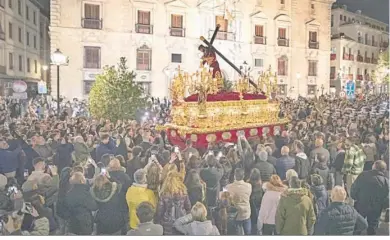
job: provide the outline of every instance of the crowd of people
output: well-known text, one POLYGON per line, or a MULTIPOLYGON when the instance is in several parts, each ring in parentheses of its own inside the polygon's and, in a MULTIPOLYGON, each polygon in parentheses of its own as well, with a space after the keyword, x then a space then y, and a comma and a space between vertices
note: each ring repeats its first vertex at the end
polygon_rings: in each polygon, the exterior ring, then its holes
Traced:
POLYGON ((164 131, 158 132, 153 124, 169 121, 169 101, 152 100, 152 108, 141 112, 138 120, 120 120, 114 123, 104 119, 94 119, 85 114, 62 113, 58 118, 48 111, 37 112, 36 108, 31 107, 27 114, 10 114, 11 110, 1 107, 0 153, 0 231, 4 235, 233 235, 389 235, 389 188, 388 175, 389 147, 388 96, 383 95, 361 100, 349 101, 322 96, 320 100, 304 99, 281 101, 281 117, 288 117, 291 121, 280 134, 247 138, 240 135, 237 143, 211 142, 207 149, 197 148, 188 138, 185 148, 170 145, 164 131))

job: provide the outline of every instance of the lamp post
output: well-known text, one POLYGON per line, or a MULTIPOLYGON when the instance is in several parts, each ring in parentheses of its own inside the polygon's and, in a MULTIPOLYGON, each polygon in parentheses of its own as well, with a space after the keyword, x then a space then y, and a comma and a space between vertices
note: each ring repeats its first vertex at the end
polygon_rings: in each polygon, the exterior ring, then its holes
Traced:
POLYGON ((61 115, 60 114, 60 66, 63 65, 67 64, 68 60, 66 56, 58 49, 56 49, 56 50, 51 56, 51 64, 57 66, 57 116, 61 115))
POLYGON ((296 74, 297 82, 297 87, 298 99, 300 95, 300 90, 299 85, 300 85, 299 81, 301 77, 301 75, 299 72, 296 74))

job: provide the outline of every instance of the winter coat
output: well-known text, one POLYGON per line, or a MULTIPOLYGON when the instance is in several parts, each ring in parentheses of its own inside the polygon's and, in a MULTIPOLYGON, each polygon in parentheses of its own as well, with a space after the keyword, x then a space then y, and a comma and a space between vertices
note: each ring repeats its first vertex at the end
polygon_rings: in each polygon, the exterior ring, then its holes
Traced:
POLYGON ((193 206, 198 202, 204 203, 206 199, 205 198, 206 190, 206 186, 203 182, 203 184, 190 186, 187 186, 187 190, 191 206, 193 206))
POLYGON ((321 176, 324 184, 326 188, 326 190, 332 190, 335 184, 334 176, 330 171, 328 167, 325 163, 317 163, 313 168, 312 174, 317 174, 321 176))
POLYGON ((26 144, 22 144, 22 148, 26 156, 25 170, 26 169, 28 169, 30 173, 33 169, 33 167, 32 160, 39 156, 37 152, 32 148, 32 146, 26 144))
POLYGON ((210 167, 212 168, 207 168, 201 169, 200 174, 201 179, 206 183, 206 196, 207 206, 214 206, 214 208, 217 204, 217 201, 219 197, 218 195, 220 190, 220 180, 222 179, 223 173, 224 173, 222 168, 210 167))
POLYGON ((98 211, 95 217, 95 221, 97 225, 97 235, 104 234, 108 235, 120 231, 124 227, 127 222, 128 218, 128 212, 127 205, 125 199, 124 193, 122 191, 122 185, 114 182, 112 183, 107 183, 100 189, 93 187, 90 190, 91 195, 96 202, 98 207, 98 211))
POLYGON ((36 219, 34 222, 33 229, 30 231, 17 231, 9 235, 14 235, 33 236, 48 236, 49 234, 49 220, 45 217, 41 217, 43 218, 36 219))
POLYGON ((264 193, 263 190, 261 182, 256 184, 252 184, 252 191, 250 197, 251 218, 252 219, 255 221, 257 221, 257 216, 260 209, 261 201, 262 203, 262 198, 264 193))
POLYGON ((256 168, 260 171, 261 181, 265 182, 269 181, 271 176, 274 174, 276 174, 276 170, 274 166, 270 163, 266 161, 261 161, 260 159, 254 164, 254 168, 256 168))
POLYGON ((62 144, 57 147, 56 154, 54 161, 54 163, 58 168, 58 172, 61 172, 62 169, 66 167, 71 167, 72 165, 72 159, 73 145, 69 143, 65 144, 62 144))
POLYGON ((128 207, 128 209, 129 225, 131 229, 135 229, 139 223, 139 220, 136 214, 136 210, 139 204, 146 201, 153 205, 155 208, 157 204, 156 201, 156 197, 153 191, 149 189, 147 189, 147 184, 143 185, 134 183, 133 184, 130 188, 128 188, 126 195, 126 200, 128 207))
POLYGON ((352 185, 351 190, 351 196, 355 201, 355 208, 360 210, 358 211, 364 215, 373 212, 380 211, 389 207, 389 179, 385 177, 384 173, 376 170, 370 170, 360 174, 352 185))
POLYGON ((295 165, 294 170, 297 172, 299 179, 307 179, 308 175, 309 176, 311 168, 311 164, 310 161, 307 156, 304 152, 300 152, 295 155, 295 165))
POLYGON ((218 229, 221 235, 226 235, 233 236, 238 235, 238 231, 236 222, 236 218, 238 213, 238 211, 236 207, 232 205, 229 206, 227 201, 223 201, 219 200, 218 204, 214 211, 213 218, 218 229), (226 222, 227 220, 225 227, 223 224, 223 212, 226 211, 226 222))
POLYGON ((295 164, 295 159, 290 157, 291 156, 283 156, 277 160, 275 168, 278 175, 281 179, 281 180, 285 180, 286 178, 286 174, 287 170, 292 169, 294 168, 295 164))
POLYGON ((314 235, 352 235, 355 229, 360 232, 365 230, 368 225, 366 220, 351 206, 346 203, 340 202, 332 202, 320 215, 316 224, 314 232, 314 235))
POLYGON ((227 191, 230 193, 236 206, 238 210, 238 214, 236 220, 240 221, 249 219, 251 214, 250 199, 250 198, 252 191, 252 185, 243 181, 236 181, 226 186, 227 191))
POLYGON ((176 231, 173 231, 173 225, 176 220, 184 216, 190 212, 191 208, 191 204, 188 195, 180 196, 182 195, 176 195, 172 197, 166 196, 161 196, 158 205, 155 220, 155 222, 163 226, 164 231, 164 235, 171 235, 176 233, 176 231))
POLYGON ((276 232, 281 235, 309 235, 315 222, 316 218, 312 201, 308 195, 307 189, 302 188, 296 189, 290 188, 285 191, 282 195, 277 209, 276 216, 276 232))
POLYGON ((127 145, 125 140, 126 139, 120 136, 117 139, 117 143, 119 142, 118 146, 117 147, 116 154, 119 155, 123 156, 124 160, 127 161, 128 159, 128 154, 127 145))
POLYGON ((318 186, 311 186, 310 190, 312 194, 314 199, 313 199, 316 214, 317 218, 321 213, 322 211, 328 207, 329 203, 329 198, 328 193, 324 185, 320 185, 318 186))
POLYGON ((106 144, 102 144, 104 143, 99 144, 96 148, 96 162, 101 162, 102 158, 102 156, 106 154, 110 154, 115 155, 116 151, 116 147, 114 142, 111 138, 110 141, 106 144))
POLYGON ((86 162, 89 157, 91 157, 90 153, 91 151, 91 149, 84 143, 76 142, 72 145, 74 146, 74 150, 72 153, 72 159, 74 163, 78 164, 86 162))
POLYGON ((368 144, 363 144, 363 150, 366 156, 366 161, 369 162, 374 162, 377 158, 377 149, 375 143, 372 143, 368 144))
POLYGON ((324 155, 326 160, 325 163, 328 164, 330 163, 330 154, 328 150, 323 147, 317 147, 310 152, 310 156, 311 164, 313 165, 315 162, 316 155, 320 154, 324 155))
POLYGON ((123 171, 109 171, 110 180, 115 182, 121 184, 121 189, 125 194, 130 186, 131 188, 132 182, 129 176, 123 171))
POLYGON ((343 150, 339 150, 337 153, 335 160, 333 163, 333 166, 336 172, 341 172, 344 164, 345 155, 345 151, 343 150))
POLYGON ((218 230, 216 226, 212 225, 212 221, 208 220, 202 222, 198 221, 193 221, 192 215, 188 213, 188 215, 182 217, 178 219, 174 222, 174 228, 179 232, 185 235, 196 236, 218 235, 220 235, 218 230))
POLYGON ((265 186, 265 192, 263 196, 260 208, 257 224, 258 229, 261 230, 263 225, 266 224, 275 225, 275 222, 277 209, 281 195, 287 188, 288 187, 280 187, 274 186, 270 183, 266 183, 265 186))
POLYGON ((131 182, 134 182, 134 174, 137 170, 145 167, 145 164, 142 162, 140 157, 136 156, 131 159, 132 160, 127 161, 127 165, 126 172, 127 174, 130 178, 131 182))
POLYGON ((146 222, 148 223, 139 223, 137 227, 137 229, 133 229, 128 232, 127 235, 134 236, 162 236, 163 234, 163 228, 161 225, 155 224, 151 222, 146 222))
POLYGON ((47 160, 50 160, 53 156, 54 154, 50 146, 48 145, 37 145, 33 147, 33 148, 38 155, 43 158, 47 160))
POLYGON ((22 148, 17 148, 16 150, 10 151, 6 149, 0 149, 0 174, 14 172, 18 167, 18 156, 22 150, 22 148))
POLYGON ((90 193, 88 185, 84 184, 74 184, 66 195, 65 198, 65 204, 67 211, 68 216, 66 218, 69 222, 69 232, 78 235, 91 235, 93 231, 94 220, 92 215, 92 211, 96 211, 98 208, 96 202, 90 193))

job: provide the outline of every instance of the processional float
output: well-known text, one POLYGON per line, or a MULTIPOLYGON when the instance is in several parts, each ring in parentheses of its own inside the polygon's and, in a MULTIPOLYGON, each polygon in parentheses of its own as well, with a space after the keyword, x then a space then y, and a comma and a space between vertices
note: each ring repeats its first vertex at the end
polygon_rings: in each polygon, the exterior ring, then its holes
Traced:
POLYGON ((202 35, 199 39, 207 46, 201 45, 198 49, 203 52, 200 70, 192 74, 187 73, 179 69, 177 75, 173 78, 170 90, 172 100, 171 121, 163 126, 157 128, 166 130, 168 139, 173 145, 184 146, 186 139, 191 139, 196 147, 205 148, 211 142, 236 142, 240 135, 244 135, 248 138, 253 137, 262 137, 266 135, 272 135, 283 130, 284 126, 289 120, 279 118, 280 107, 278 102, 270 98, 276 94, 276 76, 269 71, 262 73, 256 82, 238 68, 212 45, 219 29, 218 24, 209 43, 202 35), (232 91, 227 91, 222 88, 224 80, 220 71, 216 55, 223 59, 230 66, 239 73, 240 77, 235 83, 232 91))

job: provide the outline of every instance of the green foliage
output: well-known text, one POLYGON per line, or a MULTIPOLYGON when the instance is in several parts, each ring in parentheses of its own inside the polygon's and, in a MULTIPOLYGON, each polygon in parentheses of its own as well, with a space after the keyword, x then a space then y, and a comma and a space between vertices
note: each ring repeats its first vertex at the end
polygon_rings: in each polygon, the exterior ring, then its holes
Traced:
POLYGON ((136 76, 133 71, 129 71, 126 65, 126 58, 122 57, 116 69, 114 66, 109 67, 105 66, 103 74, 97 76, 89 95, 89 110, 93 117, 98 118, 110 119, 111 121, 115 121, 125 119, 135 119, 135 114, 137 109, 146 107, 147 100, 143 90, 140 84, 134 81, 136 76))
POLYGON ((375 82, 380 83, 389 83, 389 54, 388 50, 386 50, 379 54, 378 64, 374 73, 374 78, 375 82))
POLYGON ((231 81, 224 78, 223 81, 223 89, 222 87, 223 91, 229 92, 232 91, 233 87, 233 83, 231 81))

